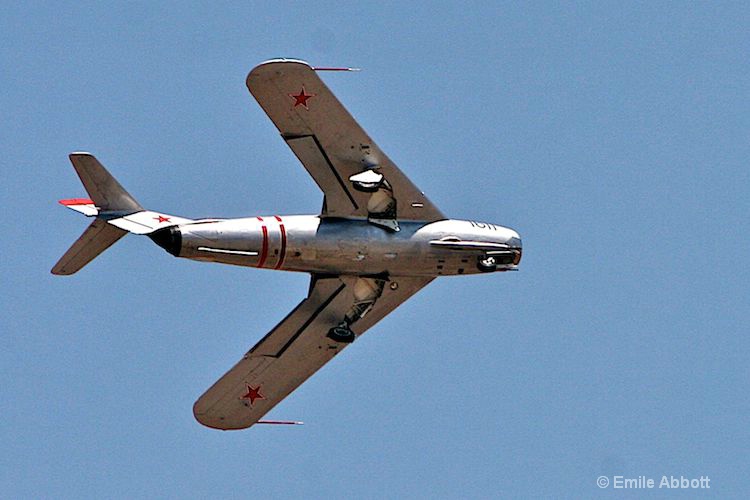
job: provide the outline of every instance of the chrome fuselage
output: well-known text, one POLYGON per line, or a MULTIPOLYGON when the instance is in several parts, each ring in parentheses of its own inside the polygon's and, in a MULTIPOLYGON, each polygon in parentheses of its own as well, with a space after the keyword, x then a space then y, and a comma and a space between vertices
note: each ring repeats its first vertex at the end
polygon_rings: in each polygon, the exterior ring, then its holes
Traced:
POLYGON ((496 267, 497 271, 515 270, 521 258, 521 239, 516 231, 502 226, 474 221, 446 219, 429 223, 414 221, 399 221, 400 230, 396 232, 383 229, 363 219, 323 218, 311 215, 269 216, 246 218, 201 220, 164 229, 152 235, 153 240, 175 256, 196 260, 252 267, 323 274, 418 276, 462 275, 483 272, 477 265, 478 260, 487 256, 486 248, 447 248, 434 242, 473 242, 479 244, 505 246, 512 257, 496 267))

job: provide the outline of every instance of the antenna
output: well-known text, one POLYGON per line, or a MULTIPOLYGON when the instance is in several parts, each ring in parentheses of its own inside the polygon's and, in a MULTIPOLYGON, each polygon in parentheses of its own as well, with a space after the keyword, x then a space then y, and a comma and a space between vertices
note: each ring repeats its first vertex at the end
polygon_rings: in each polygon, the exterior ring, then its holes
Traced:
POLYGON ((357 72, 361 71, 361 68, 341 67, 313 67, 312 69, 316 71, 342 71, 357 72))
POLYGON ((260 420, 255 423, 257 424, 280 425, 304 425, 304 422, 298 421, 271 420, 260 420))

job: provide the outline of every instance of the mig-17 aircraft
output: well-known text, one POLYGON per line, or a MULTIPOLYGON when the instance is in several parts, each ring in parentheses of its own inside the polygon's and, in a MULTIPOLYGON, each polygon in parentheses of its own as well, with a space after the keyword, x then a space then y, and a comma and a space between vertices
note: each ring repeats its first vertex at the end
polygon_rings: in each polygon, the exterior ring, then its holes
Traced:
POLYGON ((53 275, 69 275, 75 273, 127 233, 145 235, 175 257, 243 266, 310 273, 308 296, 194 403, 195 419, 209 427, 223 430, 248 428, 256 423, 291 423, 259 420, 271 409, 364 332, 437 277, 516 270, 522 255, 521 239, 516 231, 496 224, 446 218, 369 137, 319 77, 319 70, 300 60, 276 59, 259 64, 247 75, 246 86, 280 132, 282 137, 324 193, 320 214, 283 216, 276 215, 231 219, 190 219, 144 209, 90 153, 70 153, 70 159, 89 197, 63 200, 59 203, 94 219, 90 225, 52 269, 53 275))

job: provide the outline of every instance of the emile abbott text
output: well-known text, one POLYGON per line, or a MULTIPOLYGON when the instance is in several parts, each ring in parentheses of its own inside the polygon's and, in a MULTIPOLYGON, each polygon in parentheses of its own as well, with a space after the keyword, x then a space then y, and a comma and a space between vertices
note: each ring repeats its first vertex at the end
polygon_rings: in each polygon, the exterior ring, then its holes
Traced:
POLYGON ((710 478, 706 476, 700 476, 700 478, 689 478, 663 475, 658 483, 652 478, 644 476, 639 476, 635 478, 626 478, 623 476, 613 476, 612 481, 612 487, 615 489, 651 489, 655 488, 678 489, 710 489, 710 478))

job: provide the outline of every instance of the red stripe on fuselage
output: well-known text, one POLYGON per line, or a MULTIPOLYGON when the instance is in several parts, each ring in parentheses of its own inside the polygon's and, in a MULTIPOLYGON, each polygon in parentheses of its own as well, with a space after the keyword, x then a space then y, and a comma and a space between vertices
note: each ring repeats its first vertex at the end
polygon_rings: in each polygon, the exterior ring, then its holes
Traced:
MULTIPOLYGON (((260 258, 257 267, 260 268, 264 265, 267 257, 268 251, 268 233, 266 225, 262 223, 262 228, 261 226, 263 237, 262 248, 260 258)), ((263 217, 256 217, 259 221, 263 222, 263 217)))
POLYGON ((278 270, 282 267, 285 256, 286 248, 286 233, 284 225, 280 216, 275 216, 275 218, 279 223, 280 232, 281 236, 281 243, 280 254, 279 259, 274 269, 278 270))

